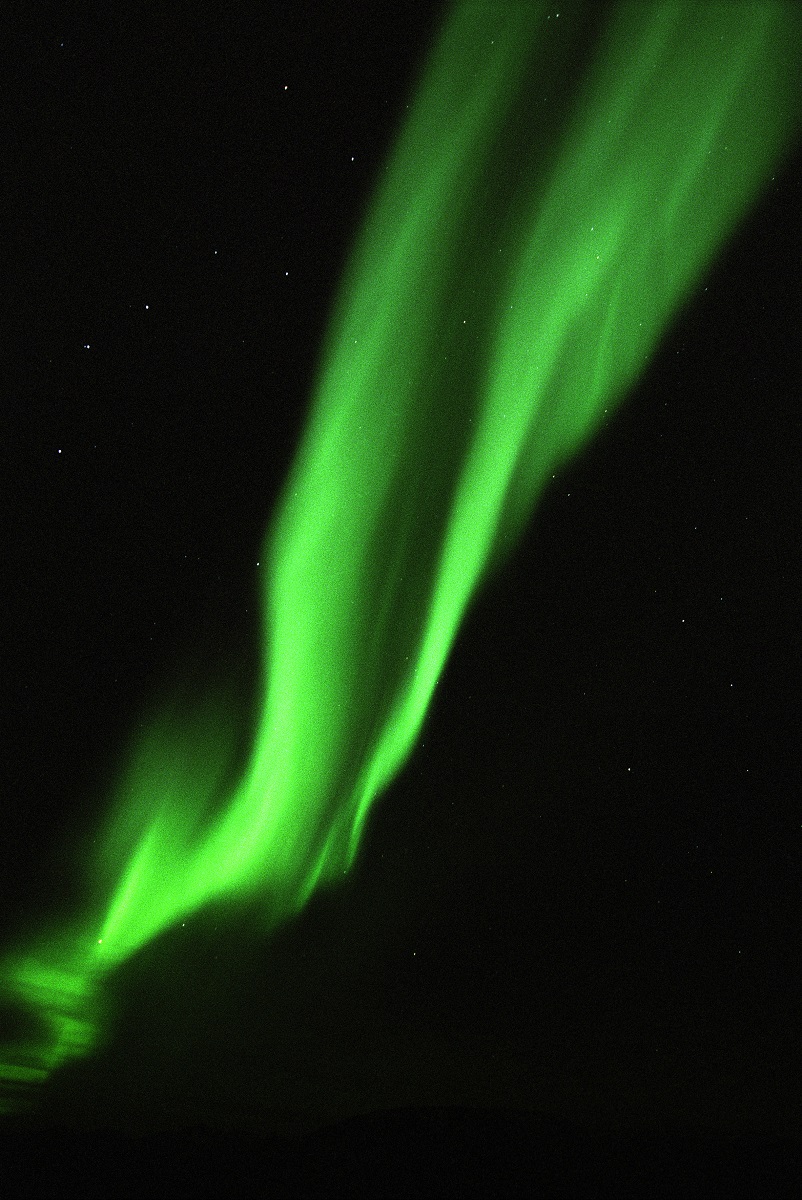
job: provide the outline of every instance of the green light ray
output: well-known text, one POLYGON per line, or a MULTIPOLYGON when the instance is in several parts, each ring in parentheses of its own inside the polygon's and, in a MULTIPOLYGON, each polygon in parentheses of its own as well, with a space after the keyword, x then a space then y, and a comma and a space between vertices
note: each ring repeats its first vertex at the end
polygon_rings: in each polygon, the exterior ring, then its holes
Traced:
POLYGON ((790 147, 797 130, 800 24, 796 9, 782 3, 625 3, 614 10, 577 85, 566 94, 563 84, 598 6, 563 5, 558 30, 544 4, 466 2, 456 4, 435 46, 348 265, 326 337, 307 426, 266 539, 262 677, 256 733, 247 766, 232 786, 228 776, 238 713, 210 696, 194 707, 180 698, 155 710, 122 768, 107 824, 86 867, 88 913, 11 951, 0 974, 5 991, 41 1021, 41 1038, 19 1039, 0 1061, 6 1108, 67 1059, 96 1051, 104 1028, 102 978, 157 935, 203 905, 239 896, 263 897, 266 929, 302 908, 316 887, 340 879, 354 861, 372 803, 408 760, 471 597, 514 543, 553 474, 583 448, 643 372, 665 331, 790 147))

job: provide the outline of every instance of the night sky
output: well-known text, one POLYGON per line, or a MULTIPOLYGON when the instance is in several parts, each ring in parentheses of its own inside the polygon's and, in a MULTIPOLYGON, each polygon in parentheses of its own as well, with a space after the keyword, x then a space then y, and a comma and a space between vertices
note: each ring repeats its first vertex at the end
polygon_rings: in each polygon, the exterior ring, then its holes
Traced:
MULTIPOLYGON (((410 1105, 513 1109, 586 1124, 680 1126, 800 1134, 798 671, 798 598, 802 160, 782 168, 661 344, 644 378, 600 436, 553 484, 512 559, 480 594, 463 626, 414 757, 374 809, 356 868, 341 888, 317 895, 299 918, 266 939, 249 915, 209 911, 157 940, 110 979, 114 1034, 100 1057, 65 1068, 44 1091, 41 1122, 134 1129, 163 1125, 277 1129, 410 1105)), ((260 542, 304 424, 321 342, 343 268, 437 26, 440 5, 409 1, 386 6, 234 4, 201 19, 198 5, 170 4, 155 14, 117 5, 18 27, 11 54, 12 142, 5 159, 1 461, 4 573, 0 907, 4 928, 69 911, 80 890, 80 857, 102 819, 121 751, 161 685, 189 669, 193 687, 220 677, 245 708, 256 681, 260 542)))

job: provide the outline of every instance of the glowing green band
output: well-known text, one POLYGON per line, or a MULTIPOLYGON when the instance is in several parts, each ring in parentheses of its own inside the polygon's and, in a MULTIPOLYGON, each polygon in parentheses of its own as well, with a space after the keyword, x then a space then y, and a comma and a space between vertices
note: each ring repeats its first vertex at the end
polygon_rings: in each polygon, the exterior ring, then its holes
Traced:
POLYGON ((46 1022, 42 1044, 12 1047, 0 1069, 9 1097, 69 1057, 90 1051, 100 1030, 97 984, 108 971, 187 913, 228 895, 263 894, 267 926, 301 907, 318 884, 341 877, 353 860, 370 807, 413 749, 440 674, 471 598, 490 568, 507 552, 553 473, 581 448, 642 372, 669 324, 791 143, 798 115, 799 21, 793 6, 774 3, 638 3, 616 9, 578 86, 553 107, 596 6, 562 6, 558 26, 543 5, 459 3, 445 25, 352 256, 324 345, 319 378, 304 436, 266 542, 263 687, 252 755, 238 784, 225 790, 228 743, 220 729, 237 715, 210 706, 200 714, 169 707, 156 713, 128 759, 97 856, 86 865, 94 914, 8 958, 5 987, 46 1022))

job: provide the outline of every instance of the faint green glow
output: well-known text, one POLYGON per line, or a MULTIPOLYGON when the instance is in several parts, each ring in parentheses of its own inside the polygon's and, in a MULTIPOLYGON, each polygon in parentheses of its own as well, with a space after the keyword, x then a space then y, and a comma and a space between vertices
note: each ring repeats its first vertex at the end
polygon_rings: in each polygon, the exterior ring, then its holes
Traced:
POLYGON ((443 28, 350 260, 327 335, 307 426, 264 546, 263 671, 254 743, 244 772, 229 779, 238 713, 212 696, 193 706, 178 698, 156 709, 127 756, 96 851, 85 864, 89 914, 10 954, 0 975, 7 993, 40 1021, 41 1036, 11 1045, 0 1068, 8 1108, 62 1062, 95 1049, 104 1027, 101 980, 116 965, 199 906, 233 896, 263 896, 266 928, 301 908, 317 885, 340 878, 353 862, 370 807, 410 755, 468 603, 482 580, 511 547, 553 473, 581 449, 643 371, 667 326, 790 146, 798 120, 799 20, 794 7, 780 3, 638 3, 616 7, 581 72, 576 74, 599 5, 562 5, 557 23, 540 3, 458 3, 443 28))

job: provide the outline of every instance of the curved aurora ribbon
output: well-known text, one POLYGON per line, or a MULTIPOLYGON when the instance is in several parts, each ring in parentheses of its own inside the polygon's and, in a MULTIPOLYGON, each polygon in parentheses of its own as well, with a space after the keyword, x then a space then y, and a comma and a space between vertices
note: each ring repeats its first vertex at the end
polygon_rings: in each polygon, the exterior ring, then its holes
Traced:
POLYGON ((251 756, 234 785, 228 783, 229 744, 223 732, 238 716, 205 699, 199 712, 177 699, 153 714, 121 772, 108 823, 86 868, 88 916, 50 929, 9 954, 0 975, 5 991, 40 1021, 41 1034, 10 1046, 0 1061, 0 1110, 21 1104, 33 1084, 70 1058, 94 1051, 104 1030, 101 981, 114 967, 198 906, 232 896, 263 895, 266 928, 302 907, 317 885, 340 878, 353 862, 371 805, 410 756, 467 605, 490 569, 510 549, 552 474, 581 449, 643 371, 668 325, 791 145, 798 124, 800 20, 793 6, 781 3, 624 3, 602 25, 599 5, 563 4, 558 19, 541 4, 462 1, 444 25, 350 261, 327 335, 308 424, 266 540, 262 684, 251 756), (566 94, 563 79, 583 61, 576 88, 566 94))

